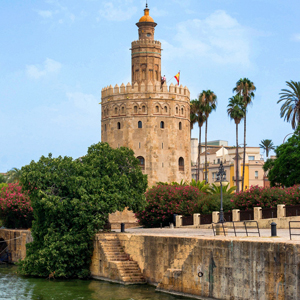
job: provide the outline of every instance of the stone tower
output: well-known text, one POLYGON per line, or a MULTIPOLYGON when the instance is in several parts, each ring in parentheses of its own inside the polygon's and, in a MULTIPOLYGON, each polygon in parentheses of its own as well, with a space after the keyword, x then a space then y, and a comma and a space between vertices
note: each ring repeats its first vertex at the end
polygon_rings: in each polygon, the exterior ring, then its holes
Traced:
POLYGON ((152 187, 156 182, 191 181, 190 129, 190 93, 186 87, 171 84, 169 87, 165 84, 161 87, 161 42, 154 40, 154 35, 156 24, 149 14, 147 5, 143 16, 136 25, 138 26, 139 40, 132 42, 132 83, 106 87, 102 89, 102 115, 101 136, 102 142, 108 142, 110 146, 114 148, 124 146, 132 149, 139 160, 143 173, 148 175, 148 185, 152 187))

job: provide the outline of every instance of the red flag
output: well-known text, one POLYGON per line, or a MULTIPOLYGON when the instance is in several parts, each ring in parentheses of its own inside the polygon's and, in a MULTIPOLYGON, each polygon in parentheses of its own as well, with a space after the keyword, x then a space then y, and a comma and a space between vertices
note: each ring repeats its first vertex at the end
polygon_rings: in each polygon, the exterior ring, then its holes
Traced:
POLYGON ((180 77, 180 71, 174 76, 177 81, 178 85, 179 85, 180 77))

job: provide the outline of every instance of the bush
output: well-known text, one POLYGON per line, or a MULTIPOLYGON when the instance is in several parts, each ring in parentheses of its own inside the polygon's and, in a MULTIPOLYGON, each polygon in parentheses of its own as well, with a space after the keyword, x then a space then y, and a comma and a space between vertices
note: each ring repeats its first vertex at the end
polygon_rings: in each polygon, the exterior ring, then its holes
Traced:
POLYGON ((3 223, 2 225, 8 228, 30 228, 32 225, 33 215, 33 211, 28 193, 29 192, 22 192, 22 187, 16 183, 12 184, 9 184, 1 188, 0 195, 0 217, 3 223))
POLYGON ((144 211, 142 211, 135 214, 140 224, 146 227, 159 227, 161 222, 163 225, 167 225, 171 222, 173 222, 173 214, 186 215, 191 215, 199 211, 200 200, 203 198, 204 194, 199 191, 196 187, 185 186, 159 185, 154 187, 147 191, 146 195, 147 205, 144 211))
POLYGON ((294 205, 300 203, 300 191, 297 185, 286 189, 277 187, 270 188, 266 188, 255 186, 251 186, 249 189, 243 192, 240 192, 233 195, 231 200, 234 205, 235 209, 245 210, 252 209, 255 207, 270 208, 274 208, 279 204, 294 205))
MULTIPOLYGON (((202 214, 210 214, 214 211, 220 211, 221 202, 220 195, 220 194, 207 194, 201 201, 199 207, 199 213, 202 214)), ((234 209, 234 205, 232 201, 231 202, 232 195, 227 194, 223 194, 223 210, 224 212, 228 212, 234 209)))

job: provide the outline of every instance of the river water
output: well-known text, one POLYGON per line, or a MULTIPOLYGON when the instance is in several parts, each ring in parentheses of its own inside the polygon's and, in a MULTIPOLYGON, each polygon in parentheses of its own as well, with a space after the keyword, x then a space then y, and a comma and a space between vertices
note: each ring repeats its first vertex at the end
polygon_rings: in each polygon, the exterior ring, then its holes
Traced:
POLYGON ((89 280, 51 280, 36 278, 30 278, 17 275, 17 267, 13 266, 0 265, 0 300, 95 300, 168 300, 186 300, 189 298, 178 297, 162 293, 155 292, 155 287, 145 285, 125 286, 117 284, 108 283, 103 281, 89 280))

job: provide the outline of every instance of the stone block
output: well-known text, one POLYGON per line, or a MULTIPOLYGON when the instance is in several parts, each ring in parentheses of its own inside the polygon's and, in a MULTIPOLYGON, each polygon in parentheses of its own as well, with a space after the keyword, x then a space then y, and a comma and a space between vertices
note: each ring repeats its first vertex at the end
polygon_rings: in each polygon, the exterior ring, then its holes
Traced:
POLYGON ((262 219, 262 208, 260 207, 254 207, 254 220, 257 221, 261 219, 262 219))
POLYGON ((219 212, 218 211, 214 211, 212 214, 212 222, 214 223, 218 223, 219 221, 219 212))
POLYGON ((182 225, 182 215, 177 215, 176 218, 176 227, 181 227, 182 225))
POLYGON ((286 206, 281 204, 282 205, 277 205, 277 218, 285 218, 286 216, 286 206))
POLYGON ((240 220, 240 211, 239 209, 236 209, 232 210, 232 220, 235 222, 239 222, 240 220))
POLYGON ((193 214, 193 225, 195 226, 199 226, 200 224, 200 214, 193 214))

